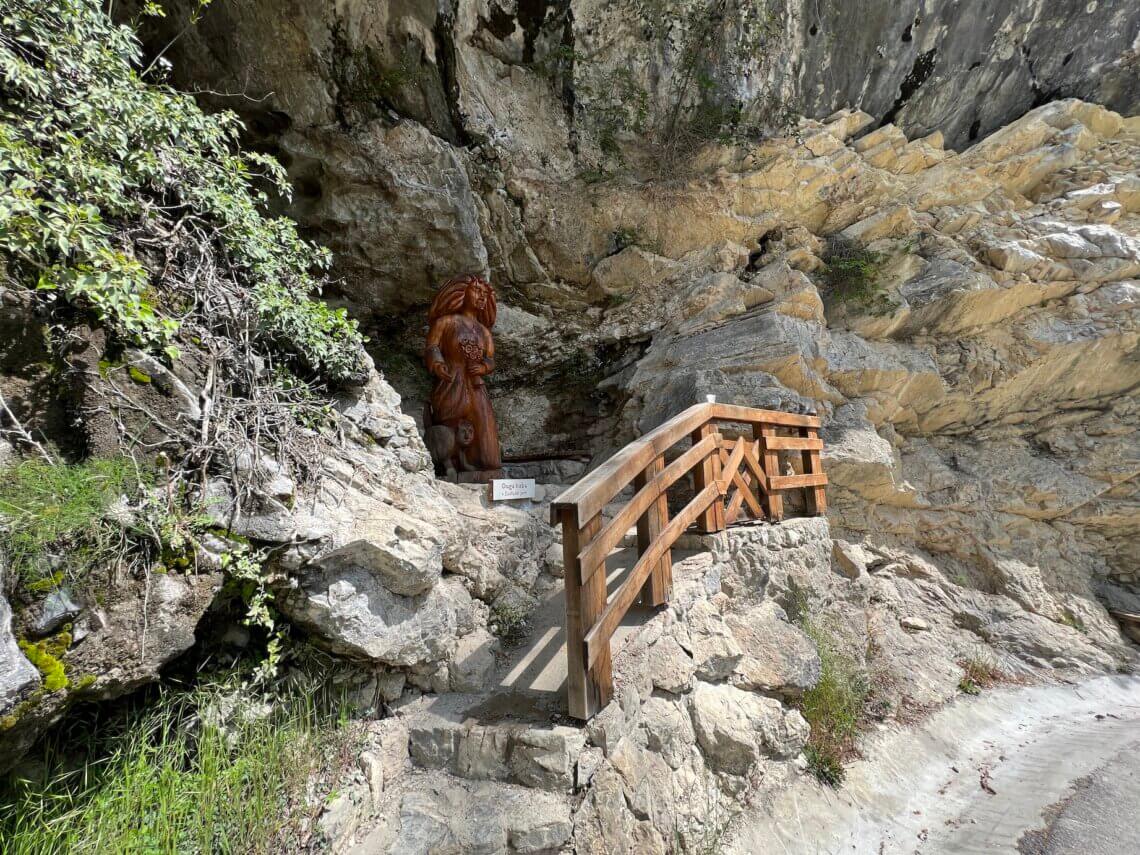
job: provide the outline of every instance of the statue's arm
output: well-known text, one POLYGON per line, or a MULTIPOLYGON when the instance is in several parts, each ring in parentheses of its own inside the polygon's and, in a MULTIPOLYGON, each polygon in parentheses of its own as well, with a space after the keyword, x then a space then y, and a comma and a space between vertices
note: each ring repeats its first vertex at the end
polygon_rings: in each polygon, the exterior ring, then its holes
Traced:
POLYGON ((451 380, 451 372, 442 354, 441 345, 444 332, 444 326, 443 319, 439 319, 430 326, 424 353, 424 362, 430 373, 445 380, 451 380))

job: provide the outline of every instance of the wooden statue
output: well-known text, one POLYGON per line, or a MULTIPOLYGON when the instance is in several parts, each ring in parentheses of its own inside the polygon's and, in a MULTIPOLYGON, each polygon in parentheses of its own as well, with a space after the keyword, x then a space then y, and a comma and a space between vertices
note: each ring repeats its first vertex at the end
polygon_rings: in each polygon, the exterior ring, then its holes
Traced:
POLYGON ((495 369, 492 331, 497 315, 496 297, 489 283, 477 275, 468 274, 452 278, 441 287, 429 310, 429 329, 424 355, 425 364, 435 381, 424 419, 425 436, 438 475, 466 481, 486 481, 499 476, 502 463, 497 427, 484 377, 495 369))

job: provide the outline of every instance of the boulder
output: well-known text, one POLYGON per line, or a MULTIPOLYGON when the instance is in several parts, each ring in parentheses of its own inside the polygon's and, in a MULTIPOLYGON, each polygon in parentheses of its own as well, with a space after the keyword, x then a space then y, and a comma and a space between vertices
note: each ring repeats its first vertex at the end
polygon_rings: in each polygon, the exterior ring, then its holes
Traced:
POLYGON ((299 573, 294 585, 277 598, 281 609, 289 619, 304 627, 333 652, 373 660, 397 667, 422 667, 440 664, 446 661, 454 647, 460 622, 469 617, 470 599, 453 586, 437 585, 425 593, 410 597, 393 593, 380 576, 362 568, 349 566, 335 569, 312 566, 299 573))
POLYGON ((789 622, 783 609, 773 601, 766 601, 755 607, 739 612, 730 612, 725 619, 744 656, 733 670, 730 679, 734 686, 755 691, 774 692, 787 697, 797 697, 819 681, 821 665, 819 655, 813 642, 798 628, 789 622))
POLYGON ((692 658, 682 647, 672 634, 664 636, 650 648, 648 663, 654 687, 661 690, 675 694, 689 691, 696 667, 692 658))
POLYGON ((742 659, 744 654, 721 614, 708 600, 698 600, 686 613, 683 622, 678 623, 674 632, 681 646, 691 653, 697 675, 702 679, 714 681, 728 677, 742 659))
POLYGON ((311 563, 316 570, 332 575, 353 571, 371 574, 392 594, 410 597, 427 592, 442 575, 443 538, 433 526, 389 505, 376 502, 367 516, 358 518, 355 533, 358 537, 319 556, 311 563))
POLYGON ((809 735, 809 727, 797 711, 785 711, 779 701, 742 690, 727 684, 711 685, 700 681, 692 693, 689 706, 697 741, 711 766, 721 772, 743 776, 762 755, 784 758, 793 757, 801 750, 809 735))
MULTIPOLYGON (((7 599, 0 593, 0 716, 6 715, 25 695, 40 684, 40 676, 38 671, 24 655, 20 649, 11 631, 12 612, 7 599)), ((3 569, 0 565, 0 590, 2 590, 3 569)))

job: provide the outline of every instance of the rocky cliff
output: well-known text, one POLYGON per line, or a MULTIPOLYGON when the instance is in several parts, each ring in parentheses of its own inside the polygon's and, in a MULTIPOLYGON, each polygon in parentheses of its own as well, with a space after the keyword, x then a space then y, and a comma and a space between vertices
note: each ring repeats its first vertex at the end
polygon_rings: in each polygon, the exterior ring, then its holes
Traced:
MULTIPOLYGON (((243 343, 219 435, 216 360, 232 327, 187 329, 184 359, 109 337, 100 326, 36 303, 33 281, 2 270, 0 388, 9 404, 0 466, 48 446, 76 456, 144 450, 148 462, 185 472, 177 491, 206 518, 193 521, 193 573, 163 533, 142 557, 107 572, 106 591, 61 583, 65 556, 44 555, 46 588, 3 578, 0 612, 0 764, 8 765, 76 703, 117 697, 151 680, 192 645, 231 636, 235 584, 251 609, 272 601, 280 626, 333 655, 343 688, 377 719, 351 788, 325 815, 325 835, 340 848, 362 839, 375 851, 486 844, 489 851, 656 851, 704 845, 724 818, 803 770, 806 722, 794 708, 819 678, 819 642, 804 635, 807 610, 877 679, 878 719, 903 720, 957 693, 964 660, 981 650, 1015 678, 1129 667, 1130 652, 1104 605, 1139 612, 1140 216, 1137 8, 1128 2, 843 4, 691 2, 217 3, 177 3, 141 24, 148 64, 208 109, 231 108, 243 118, 242 143, 281 160, 294 194, 258 198, 332 251, 331 301, 362 323, 378 373, 362 358, 298 392, 293 379, 273 387, 272 402, 291 414, 284 434, 242 419, 278 360, 309 377, 279 327, 243 343), (511 655, 499 637, 560 592, 559 534, 546 526, 543 500, 624 443, 710 393, 722 401, 822 415, 830 518, 740 530, 689 558, 676 602, 636 632, 619 666, 619 699, 586 731, 550 721, 550 712, 487 713, 511 655), (526 508, 491 508, 474 489, 436 482, 415 424, 427 387, 419 362, 425 307, 442 278, 468 269, 489 274, 500 295, 494 399, 506 453, 541 479, 539 500, 526 508), (471 805, 495 808, 486 824, 454 823, 471 805), (670 783, 671 804, 654 798, 657 781, 670 783)), ((175 295, 223 255, 214 248, 177 256, 175 295)), ((123 529, 145 516, 126 499, 99 512, 123 529)), ((164 245, 145 219, 117 239, 164 245)), ((156 282, 170 275, 156 249, 139 252, 156 282)), ((215 308, 250 293, 228 285, 201 302, 215 308)), ((237 327, 255 331, 277 315, 261 308, 237 327)))
MULTIPOLYGON (((256 3, 214 7, 169 50, 174 79, 245 115, 252 135, 281 155, 300 194, 290 212, 334 249, 342 298, 376 333, 378 362, 414 414, 425 391, 416 363, 424 304, 441 277, 460 268, 488 270, 501 292, 500 365, 495 387, 507 454, 604 453, 706 393, 749 404, 816 408, 828 416, 834 520, 851 537, 873 536, 919 546, 983 588, 1047 586, 1091 597, 1094 577, 1129 578, 1135 567, 1136 414, 1137 132, 1135 121, 1082 101, 1042 102, 1074 94, 1130 114, 1137 110, 1134 39, 1140 22, 1131 4, 879 5, 869 10, 718 3, 580 3, 279 9, 256 3)), ((172 15, 149 38, 158 45, 181 23, 172 15)))

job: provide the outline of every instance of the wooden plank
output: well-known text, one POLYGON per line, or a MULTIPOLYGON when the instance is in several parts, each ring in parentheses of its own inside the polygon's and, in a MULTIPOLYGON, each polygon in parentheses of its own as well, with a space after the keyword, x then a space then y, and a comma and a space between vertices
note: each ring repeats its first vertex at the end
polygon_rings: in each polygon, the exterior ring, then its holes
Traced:
POLYGON ((716 403, 711 405, 710 418, 720 421, 730 421, 751 424, 767 423, 774 426, 789 427, 821 427, 821 419, 817 416, 794 414, 777 411, 759 409, 727 404, 716 403))
POLYGON ((578 556, 583 566, 593 571, 604 566, 604 557, 619 544, 626 533, 664 493, 671 486, 704 458, 717 452, 719 435, 711 434, 688 450, 662 470, 654 479, 641 487, 635 495, 589 544, 584 544, 578 556))
MULTIPOLYGON (((719 454, 715 451, 705 456, 701 465, 694 470, 694 484, 696 492, 700 493, 707 486, 719 480, 721 468, 719 454)), ((720 502, 713 502, 702 514, 697 523, 698 530, 704 533, 711 533, 722 531, 725 526, 725 518, 723 506, 720 502)), ((715 437, 718 450, 722 439, 714 424, 706 423, 691 435, 694 447, 709 437, 715 437)))
POLYGON ((767 425, 759 425, 754 428, 754 435, 758 427, 759 436, 754 437, 760 441, 761 457, 760 462, 763 470, 768 491, 766 497, 768 516, 772 521, 777 522, 783 518, 783 500, 774 479, 780 476, 779 467, 779 456, 776 449, 768 447, 767 441, 776 436, 775 427, 767 425))
POLYGON ((784 476, 769 479, 769 485, 774 494, 777 490, 811 487, 823 487, 829 482, 826 474, 816 474, 784 476))
MULTIPOLYGON (((730 500, 729 511, 735 502, 737 513, 733 515, 733 521, 739 513, 740 502, 747 502, 749 508, 755 518, 760 519, 764 518, 764 512, 753 492, 750 483, 745 474, 736 469, 732 472, 731 483, 735 485, 737 489, 730 500)), ((741 437, 737 442, 745 445, 740 457, 742 461, 749 453, 747 447, 748 441, 741 437)))
POLYGON ((551 520, 555 523, 561 510, 571 508, 576 511, 579 519, 592 519, 653 460, 708 421, 709 408, 715 405, 705 403, 692 406, 621 450, 557 497, 551 505, 551 520))
POLYGON ((766 493, 770 491, 769 490, 767 479, 758 460, 749 442, 745 448, 743 462, 756 480, 758 488, 766 493))
POLYGON ((743 492, 738 488, 733 493, 725 510, 725 515, 726 523, 730 525, 736 521, 740 515, 743 504, 743 492))
POLYGON ((816 438, 773 436, 768 439, 767 443, 768 447, 774 450, 821 450, 823 446, 822 440, 816 438))
MULTIPOLYGON (((818 443, 818 447, 814 445, 802 452, 803 473, 814 475, 823 474, 823 470, 821 458, 822 442, 818 437, 818 430, 813 428, 802 429, 808 441, 818 443)), ((827 509, 826 492, 821 484, 806 490, 806 509, 809 514, 816 515, 825 514, 827 509)))
MULTIPOLYGON (((568 709, 571 716, 583 720, 588 719, 601 708, 604 694, 591 674, 586 659, 585 635, 596 619, 596 608, 584 608, 585 592, 582 583, 582 568, 579 562, 577 545, 581 539, 591 539, 600 527, 600 518, 596 517, 580 530, 572 509, 563 509, 560 516, 563 532, 564 576, 566 613, 568 709)), ((603 581, 603 597, 605 574, 600 574, 603 581)))
MULTIPOLYGON (((667 495, 659 490, 656 499, 638 519, 637 528, 638 556, 644 555, 652 545, 668 522, 667 495)), ((656 607, 667 602, 671 587, 671 550, 665 550, 658 564, 650 573, 641 591, 643 604, 656 607)), ((644 472, 635 477, 635 488, 642 489, 664 471, 664 460, 659 456, 644 472)))
POLYGON ((636 599, 647 577, 666 550, 670 549, 679 536, 697 519, 710 502, 719 501, 723 494, 714 483, 705 487, 675 518, 671 520, 651 546, 639 559, 624 582, 614 593, 604 611, 587 632, 585 639, 587 665, 591 665, 605 657, 608 665, 610 638, 636 599))
POLYGON ((722 494, 727 493, 729 484, 734 481, 744 454, 746 441, 743 437, 739 437, 730 455, 722 449, 720 453, 722 468, 719 487, 722 494))
MULTIPOLYGON (((591 573, 589 581, 580 583, 584 576, 583 569, 576 559, 569 559, 565 573, 565 596, 567 600, 567 691, 571 716, 585 720, 591 717, 609 702, 613 694, 613 677, 610 659, 610 646, 595 651, 593 660, 587 660, 586 636, 605 610, 605 573, 591 573), (570 622, 573 616, 577 617, 577 622, 570 622)), ((593 538, 602 525, 602 516, 595 516, 579 531, 578 540, 593 538)), ((564 529, 562 548, 564 560, 570 550, 565 541, 564 529)))

